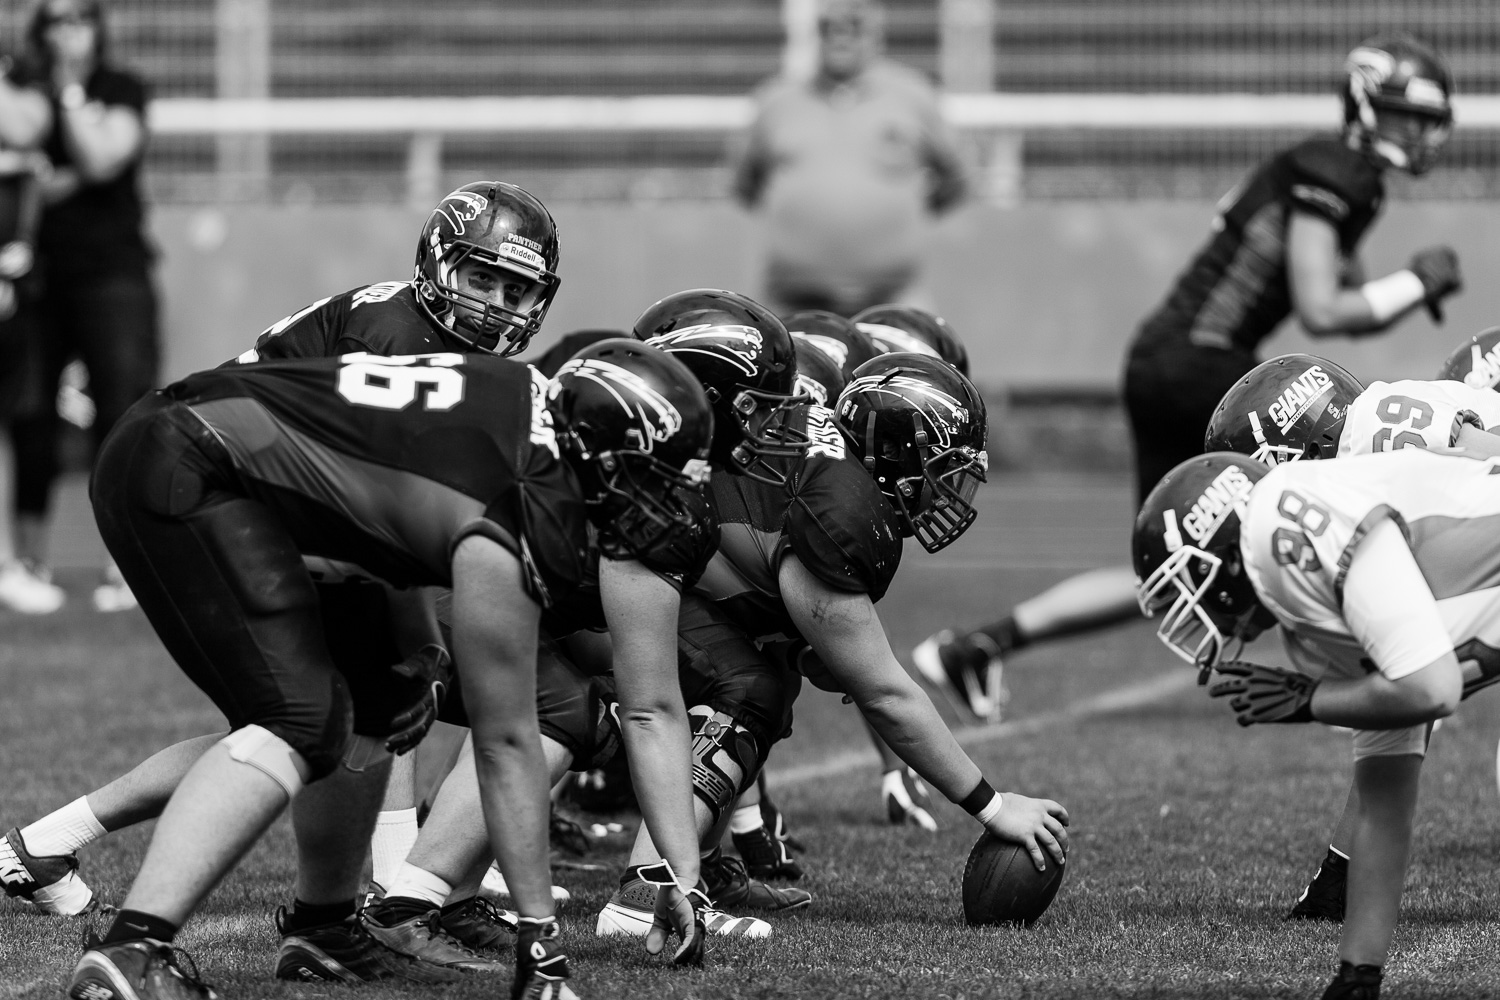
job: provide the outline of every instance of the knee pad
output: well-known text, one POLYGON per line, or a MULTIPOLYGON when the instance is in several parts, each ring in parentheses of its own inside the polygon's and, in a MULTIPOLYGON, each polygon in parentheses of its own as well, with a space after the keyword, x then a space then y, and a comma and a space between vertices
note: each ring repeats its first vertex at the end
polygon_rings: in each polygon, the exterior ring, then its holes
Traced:
POLYGON ((250 766, 264 773, 280 784, 290 797, 294 797, 311 778, 311 770, 305 758, 282 739, 261 726, 252 724, 232 732, 219 742, 228 749, 232 759, 250 766))
POLYGON ((708 807, 716 825, 735 800, 755 779, 762 761, 757 742, 749 730, 728 715, 703 704, 687 709, 693 737, 692 748, 692 781, 694 792, 708 807))

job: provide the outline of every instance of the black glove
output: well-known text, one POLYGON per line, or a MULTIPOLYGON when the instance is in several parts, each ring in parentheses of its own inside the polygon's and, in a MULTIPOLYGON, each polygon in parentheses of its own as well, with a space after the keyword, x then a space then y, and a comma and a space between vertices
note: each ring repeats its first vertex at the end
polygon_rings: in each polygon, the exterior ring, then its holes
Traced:
POLYGON ((387 738, 384 745, 387 750, 398 755, 405 754, 416 747, 436 720, 452 681, 453 667, 451 658, 444 648, 436 644, 428 644, 390 669, 398 676, 422 683, 426 688, 417 702, 391 720, 392 733, 387 738))
POLYGON ((1419 250, 1412 258, 1408 268, 1421 280, 1425 293, 1424 301, 1434 321, 1441 323, 1444 319, 1440 300, 1462 289, 1462 281, 1457 254, 1451 247, 1441 246, 1419 250))
POLYGON ((1216 698, 1234 696, 1229 704, 1241 726, 1271 723, 1303 723, 1315 721, 1311 711, 1311 700, 1319 682, 1304 675, 1243 661, 1230 661, 1217 666, 1216 673, 1231 678, 1214 684, 1209 689, 1210 696, 1216 698))

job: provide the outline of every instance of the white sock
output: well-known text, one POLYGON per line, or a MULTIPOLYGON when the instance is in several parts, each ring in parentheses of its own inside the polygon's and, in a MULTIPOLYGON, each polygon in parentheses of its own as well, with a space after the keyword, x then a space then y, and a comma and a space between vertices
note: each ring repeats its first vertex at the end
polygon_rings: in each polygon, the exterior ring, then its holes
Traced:
POLYGON ((398 897, 422 900, 438 907, 443 905, 454 889, 451 885, 439 877, 419 867, 403 862, 391 882, 387 887, 386 898, 398 897))
POLYGON ((96 818, 85 797, 81 797, 20 830, 27 851, 36 856, 57 856, 70 854, 98 839, 107 832, 96 818))
POLYGON ((731 815, 729 829, 732 834, 744 834, 752 832, 763 827, 764 823, 759 804, 755 804, 738 806, 731 815))
POLYGON ((412 808, 380 812, 371 842, 373 881, 388 889, 418 838, 417 810, 412 808))
POLYGON ((73 872, 68 872, 63 878, 52 884, 38 889, 33 893, 32 902, 40 909, 47 913, 69 916, 76 915, 83 912, 93 898, 93 893, 89 886, 73 872))

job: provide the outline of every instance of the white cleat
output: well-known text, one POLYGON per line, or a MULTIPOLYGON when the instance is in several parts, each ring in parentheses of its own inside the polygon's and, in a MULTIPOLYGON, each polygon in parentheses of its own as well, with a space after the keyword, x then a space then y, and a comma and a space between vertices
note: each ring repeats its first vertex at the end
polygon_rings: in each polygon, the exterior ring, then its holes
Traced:
MULTIPOLYGON (((496 900, 502 897, 509 899, 510 895, 508 887, 497 865, 492 863, 486 872, 480 890, 480 894, 492 900, 496 900)), ((564 887, 557 885, 551 885, 551 893, 554 904, 560 908, 566 905, 571 899, 571 893, 564 887)))
POLYGON ((51 582, 50 571, 43 567, 35 567, 23 560, 11 560, 0 565, 0 605, 19 613, 35 615, 50 614, 59 610, 66 601, 65 591, 51 582))
POLYGON ((94 589, 92 597, 94 608, 101 613, 114 613, 138 608, 138 602, 129 586, 124 580, 116 564, 112 563, 105 569, 103 581, 94 589))
MULTIPOLYGON (((657 888, 637 878, 622 886, 600 912, 596 921, 596 937, 625 936, 645 938, 653 924, 657 888)), ((771 937, 772 925, 766 921, 752 917, 737 917, 715 909, 700 910, 707 933, 717 936, 762 939, 771 937)))

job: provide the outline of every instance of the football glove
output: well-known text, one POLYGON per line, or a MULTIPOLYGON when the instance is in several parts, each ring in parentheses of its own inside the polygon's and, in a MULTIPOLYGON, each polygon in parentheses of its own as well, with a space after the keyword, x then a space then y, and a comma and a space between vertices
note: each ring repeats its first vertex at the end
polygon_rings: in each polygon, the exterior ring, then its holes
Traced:
POLYGON ((560 927, 555 917, 536 918, 520 917, 517 922, 516 969, 511 991, 511 1000, 578 1000, 567 982, 569 976, 567 957, 559 941, 560 927))
POLYGON ((1442 323, 1444 318, 1440 300, 1462 289, 1462 281, 1457 254, 1451 247, 1439 246, 1418 251, 1411 259, 1409 268, 1420 280, 1426 294, 1424 300, 1431 315, 1435 322, 1442 323))
POLYGON ((657 897, 652 927, 647 933, 646 948, 649 955, 661 954, 674 933, 682 940, 672 957, 673 966, 702 966, 707 935, 703 911, 713 908, 709 897, 697 887, 684 892, 677 883, 676 877, 669 863, 664 860, 638 869, 638 875, 644 881, 657 887, 657 897))
POLYGON ((1209 688, 1210 696, 1216 698, 1231 697, 1230 708, 1236 712, 1236 719, 1241 726, 1272 723, 1303 723, 1315 721, 1311 708, 1311 701, 1319 682, 1304 675, 1243 661, 1228 661, 1217 666, 1215 672, 1230 679, 1217 682, 1209 688))
POLYGON ((425 687, 421 696, 410 708, 391 719, 392 732, 385 741, 385 748, 392 753, 402 755, 414 749, 421 741, 437 718, 452 682, 453 666, 451 658, 444 648, 436 644, 428 644, 390 669, 398 676, 421 683, 425 687))

